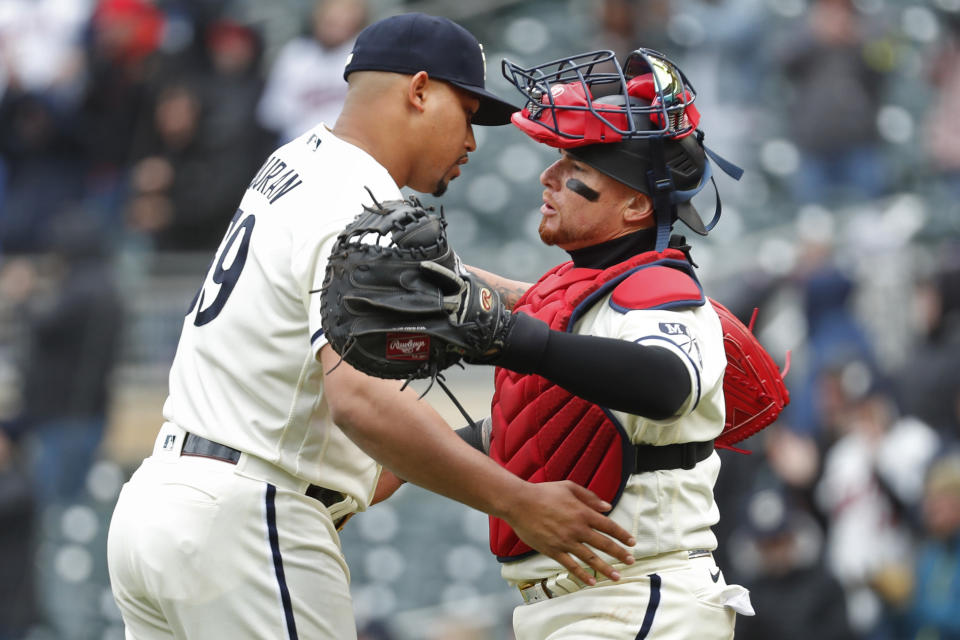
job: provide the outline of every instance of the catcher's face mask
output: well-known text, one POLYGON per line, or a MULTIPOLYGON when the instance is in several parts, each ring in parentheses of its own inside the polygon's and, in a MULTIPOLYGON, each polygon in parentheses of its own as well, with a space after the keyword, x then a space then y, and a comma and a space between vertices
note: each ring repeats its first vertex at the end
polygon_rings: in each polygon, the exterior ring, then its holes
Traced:
POLYGON ((598 143, 611 143, 623 140, 657 138, 678 139, 694 133, 701 117, 695 106, 696 91, 675 65, 660 54, 648 49, 639 49, 630 54, 622 69, 612 51, 598 51, 556 60, 529 68, 523 68, 507 60, 502 63, 503 73, 527 99, 524 109, 512 117, 513 123, 536 140, 554 147, 569 148, 598 143))
POLYGON ((705 226, 690 201, 712 178, 708 155, 723 170, 737 180, 743 172, 702 145, 703 132, 699 130, 700 114, 694 105, 696 91, 681 70, 662 54, 650 49, 637 49, 628 56, 622 68, 611 50, 594 51, 525 68, 504 59, 502 73, 528 100, 522 111, 513 114, 512 123, 534 139, 549 146, 567 149, 588 164, 619 181, 651 196, 654 201, 658 231, 657 251, 666 247, 673 221, 678 218, 698 234, 705 235, 719 220, 720 208, 719 197, 713 220, 705 226))

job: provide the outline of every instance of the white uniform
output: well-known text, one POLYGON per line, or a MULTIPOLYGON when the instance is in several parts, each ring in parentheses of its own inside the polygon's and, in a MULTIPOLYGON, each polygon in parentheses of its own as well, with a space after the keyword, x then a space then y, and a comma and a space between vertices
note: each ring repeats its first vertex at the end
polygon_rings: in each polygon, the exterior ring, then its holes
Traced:
POLYGON ((152 452, 123 489, 110 526, 108 558, 112 587, 131 638, 353 638, 356 634, 348 586, 349 576, 333 521, 369 505, 380 468, 333 424, 323 393, 323 371, 317 355, 325 340, 321 329, 319 292, 328 255, 338 232, 371 201, 365 186, 381 201, 402 197, 389 172, 363 151, 337 138, 322 124, 277 150, 253 178, 187 316, 172 369, 164 423, 152 452), (237 463, 180 454, 186 432, 243 452, 237 463), (312 484, 345 494, 342 500, 327 507, 304 493, 312 484))
POLYGON ((269 72, 262 96, 257 108, 257 116, 260 123, 270 130, 278 131, 284 142, 295 138, 318 122, 325 121, 334 122, 341 109, 347 92, 347 85, 342 79, 344 63, 353 47, 353 40, 329 50, 313 37, 305 36, 290 40, 280 49, 269 72))
MULTIPOLYGON (((502 575, 511 585, 534 585, 527 596, 542 597, 544 586, 555 598, 543 598, 515 609, 514 626, 518 640, 609 638, 616 639, 653 638, 662 640, 698 638, 708 640, 733 638, 735 611, 753 614, 745 588, 726 584, 710 553, 718 544, 710 528, 720 517, 712 492, 721 463, 715 452, 690 470, 676 469, 640 473, 631 475, 610 517, 636 537, 635 565, 620 565, 614 558, 598 551, 605 561, 615 565, 623 576, 619 582, 599 579, 597 586, 580 588, 557 562, 541 554, 503 564, 502 575)), ((710 304, 683 310, 635 310, 623 313, 611 307, 610 294, 591 307, 574 326, 574 333, 614 338, 670 349, 686 364, 691 384, 690 396, 675 418, 659 421, 612 410, 632 442, 657 445, 711 440, 721 433, 725 411, 722 385, 726 361, 719 318, 710 304)))

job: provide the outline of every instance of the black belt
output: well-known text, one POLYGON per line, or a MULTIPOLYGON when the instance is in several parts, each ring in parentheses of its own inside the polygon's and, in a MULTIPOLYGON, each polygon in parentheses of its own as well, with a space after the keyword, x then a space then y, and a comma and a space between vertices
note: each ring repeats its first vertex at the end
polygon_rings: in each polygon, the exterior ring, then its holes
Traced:
MULTIPOLYGON (((204 457, 218 460, 232 464, 237 464, 241 455, 241 451, 209 440, 191 433, 187 433, 181 451, 181 455, 204 457)), ((304 491, 307 496, 317 500, 329 508, 345 499, 344 493, 312 484, 304 491)))
POLYGON ((634 466, 633 473, 639 473, 659 470, 680 469, 693 469, 697 463, 705 459, 711 455, 714 449, 714 440, 703 442, 691 442, 657 446, 645 444, 634 444, 634 466))

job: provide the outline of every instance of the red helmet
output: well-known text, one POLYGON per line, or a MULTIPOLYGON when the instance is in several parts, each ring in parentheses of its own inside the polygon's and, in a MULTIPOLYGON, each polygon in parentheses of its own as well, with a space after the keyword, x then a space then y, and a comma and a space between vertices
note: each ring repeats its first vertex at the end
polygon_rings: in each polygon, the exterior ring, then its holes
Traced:
POLYGON ((566 148, 640 138, 679 139, 691 134, 697 129, 701 117, 694 104, 696 92, 679 69, 661 54, 648 49, 638 49, 629 56, 622 70, 612 51, 598 51, 561 59, 525 69, 507 60, 503 60, 503 73, 527 98, 526 107, 512 116, 512 122, 535 140, 553 147, 566 148), (602 71, 612 67, 613 71, 602 71))
POLYGON ((720 217, 719 197, 713 221, 705 225, 690 201, 712 178, 708 157, 735 179, 739 179, 742 170, 719 157, 702 144, 703 134, 699 129, 700 114, 694 105, 696 91, 679 68, 662 54, 650 49, 637 49, 629 55, 622 68, 612 51, 596 51, 524 68, 504 59, 502 73, 528 99, 523 109, 513 114, 511 122, 534 139, 549 146, 566 149, 590 166, 631 187, 647 194, 653 199, 658 230, 657 249, 666 246, 673 221, 679 218, 696 233, 706 235, 720 217))

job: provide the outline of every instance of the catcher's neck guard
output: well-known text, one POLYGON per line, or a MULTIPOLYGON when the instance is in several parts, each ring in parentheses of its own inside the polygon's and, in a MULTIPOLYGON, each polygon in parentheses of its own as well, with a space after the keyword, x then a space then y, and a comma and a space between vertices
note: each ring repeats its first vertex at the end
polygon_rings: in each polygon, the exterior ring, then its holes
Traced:
POLYGON ((705 225, 690 201, 709 182, 714 183, 708 156, 727 174, 739 180, 743 170, 703 146, 703 132, 698 129, 700 114, 694 105, 696 91, 684 74, 672 61, 654 50, 640 48, 631 53, 621 67, 612 51, 602 50, 559 59, 525 69, 505 59, 502 64, 503 75, 528 99, 525 108, 512 116, 512 123, 537 141, 569 152, 603 173, 653 198, 658 235, 656 250, 661 251, 667 246, 673 221, 679 218, 696 233, 706 235, 718 222, 721 210, 719 193, 713 219, 705 225))

